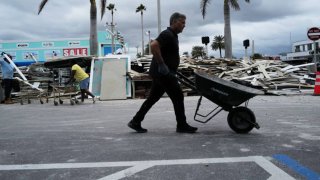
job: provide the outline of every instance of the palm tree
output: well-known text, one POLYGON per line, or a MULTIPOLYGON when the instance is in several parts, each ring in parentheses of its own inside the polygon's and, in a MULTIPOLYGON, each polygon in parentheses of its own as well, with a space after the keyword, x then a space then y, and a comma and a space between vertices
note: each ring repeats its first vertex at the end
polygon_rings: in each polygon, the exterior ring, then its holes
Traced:
POLYGON ((111 4, 111 2, 107 7, 108 10, 111 11, 112 18, 111 25, 112 40, 112 45, 111 50, 112 48, 112 55, 114 52, 114 33, 113 35, 114 31, 114 20, 113 22, 114 18, 113 20, 114 11, 116 11, 115 6, 115 4, 111 4))
POLYGON ((194 58, 198 59, 200 57, 203 59, 206 54, 206 53, 203 46, 196 46, 192 47, 192 53, 191 51, 192 58, 194 58))
POLYGON ((144 56, 144 32, 143 28, 144 30, 143 25, 143 11, 146 11, 146 7, 142 4, 141 4, 137 7, 136 12, 136 13, 140 12, 141 14, 141 21, 142 35, 142 56, 144 56))
MULTIPOLYGON (((98 49, 97 30, 97 11, 96 0, 90 0, 90 5, 91 3, 90 10, 90 39, 90 55, 92 55, 96 56, 98 53, 98 49)), ((100 0, 101 8, 101 21, 105 12, 105 11, 107 0, 100 0)), ((42 0, 39 6, 38 15, 39 15, 46 4, 47 4, 48 0, 42 0)))
MULTIPOLYGON (((240 10, 240 7, 238 3, 238 0, 224 0, 224 22, 225 24, 224 29, 225 47, 225 57, 231 59, 232 57, 232 39, 231 33, 230 14, 230 6, 235 10, 240 10)), ((206 14, 206 9, 211 0, 201 0, 201 9, 203 17, 204 18, 206 14)), ((250 0, 245 0, 245 2, 250 3, 250 0)))
POLYGON ((220 54, 220 58, 222 57, 221 50, 224 49, 225 49, 225 47, 224 36, 222 35, 216 35, 218 36, 214 36, 214 39, 211 45, 213 51, 214 50, 219 50, 220 54))

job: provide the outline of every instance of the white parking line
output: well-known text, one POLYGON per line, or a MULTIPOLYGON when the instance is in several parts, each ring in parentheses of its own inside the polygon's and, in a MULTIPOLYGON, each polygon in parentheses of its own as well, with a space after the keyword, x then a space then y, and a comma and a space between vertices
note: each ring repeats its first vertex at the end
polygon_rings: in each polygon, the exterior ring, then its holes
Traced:
POLYGON ((248 157, 241 157, 219 158, 197 159, 187 159, 165 160, 137 161, 105 162, 81 163, 70 163, 48 164, 35 164, 13 165, 0 165, 0 171, 28 170, 33 170, 56 169, 63 169, 86 168, 91 168, 114 167, 130 167, 110 175, 104 177, 98 180, 118 180, 132 175, 154 166, 179 165, 202 164, 226 163, 245 162, 254 162, 270 174, 269 180, 282 179, 291 180, 295 179, 289 175, 285 172, 276 166, 264 157, 262 156, 250 156, 248 157))

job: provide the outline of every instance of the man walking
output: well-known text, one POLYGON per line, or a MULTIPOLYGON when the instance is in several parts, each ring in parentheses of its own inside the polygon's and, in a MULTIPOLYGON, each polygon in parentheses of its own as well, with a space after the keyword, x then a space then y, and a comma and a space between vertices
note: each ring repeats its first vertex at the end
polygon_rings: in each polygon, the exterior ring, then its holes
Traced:
POLYGON ((177 123, 176 132, 183 133, 193 133, 197 131, 197 128, 189 125, 186 121, 185 111, 184 106, 184 99, 182 91, 180 86, 176 77, 176 72, 178 68, 180 62, 179 49, 178 34, 182 32, 185 26, 186 16, 177 12, 171 15, 170 20, 170 27, 160 33, 160 34, 151 44, 151 49, 153 56, 150 68, 150 74, 153 80, 151 89, 149 97, 145 101, 142 105, 139 110, 133 118, 128 124, 129 127, 135 130, 139 133, 143 133, 147 132, 147 129, 141 127, 141 123, 147 113, 150 109, 162 96, 166 92, 170 98, 173 104, 177 123))

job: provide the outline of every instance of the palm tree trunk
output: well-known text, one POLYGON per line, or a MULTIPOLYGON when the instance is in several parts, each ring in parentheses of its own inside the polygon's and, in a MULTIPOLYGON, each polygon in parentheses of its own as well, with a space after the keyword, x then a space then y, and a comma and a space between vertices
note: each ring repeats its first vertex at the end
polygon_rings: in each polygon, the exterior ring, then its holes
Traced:
POLYGON ((232 41, 231 32, 230 15, 230 11, 229 2, 228 0, 224 0, 224 17, 225 25, 224 29, 225 45, 225 58, 229 58, 232 59, 232 41))
POLYGON ((97 30, 97 12, 96 1, 94 0, 90 0, 91 5, 90 8, 90 55, 97 56, 98 50, 97 30))

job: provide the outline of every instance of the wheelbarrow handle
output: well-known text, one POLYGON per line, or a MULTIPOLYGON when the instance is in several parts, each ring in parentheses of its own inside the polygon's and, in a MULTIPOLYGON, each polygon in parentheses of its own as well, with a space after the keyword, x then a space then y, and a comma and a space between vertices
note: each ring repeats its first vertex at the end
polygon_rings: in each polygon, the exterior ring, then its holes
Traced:
POLYGON ((185 85, 186 86, 196 91, 197 91, 197 89, 195 85, 195 82, 192 81, 185 76, 179 72, 176 72, 178 81, 185 85))

